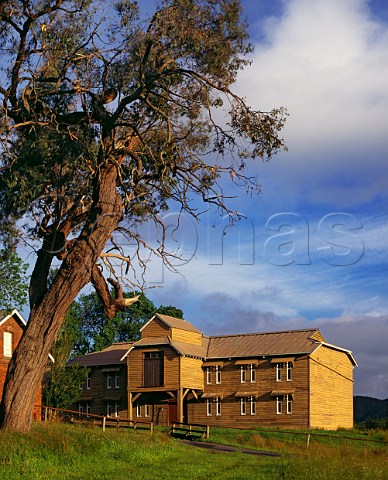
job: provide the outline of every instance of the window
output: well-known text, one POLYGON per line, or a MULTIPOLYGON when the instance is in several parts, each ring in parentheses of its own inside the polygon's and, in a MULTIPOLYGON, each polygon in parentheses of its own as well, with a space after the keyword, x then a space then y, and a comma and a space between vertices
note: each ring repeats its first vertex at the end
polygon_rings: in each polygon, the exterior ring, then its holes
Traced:
POLYGON ((250 396, 250 414, 252 415, 256 415, 256 398, 252 396, 251 398, 250 396))
POLYGON ((281 381, 281 373, 282 363, 276 363, 276 381, 281 381))
POLYGON ((91 406, 89 402, 87 402, 85 406, 85 409, 88 416, 91 414, 91 406))
POLYGON ((287 395, 286 398, 286 408, 287 414, 292 414, 293 404, 293 400, 292 395, 287 395))
POLYGON ((286 365, 286 377, 287 381, 292 381, 292 373, 293 363, 291 362, 287 362, 286 365))
POLYGON ((112 404, 111 402, 107 402, 107 416, 110 417, 112 416, 112 404))
POLYGON ((116 373, 115 376, 115 388, 119 388, 120 386, 120 378, 119 373, 116 373))
POLYGON ((206 367, 206 382, 207 384, 211 384, 212 383, 211 372, 212 368, 210 367, 206 367))
POLYGON ((215 367, 216 380, 216 384, 221 384, 221 365, 220 367, 219 365, 215 367))
POLYGON ((149 404, 145 404, 145 417, 150 417, 151 415, 151 406, 149 404))
POLYGON ((9 332, 5 331, 3 337, 3 355, 6 357, 12 357, 12 344, 13 336, 11 332, 9 332))
POLYGON ((115 418, 119 417, 119 402, 115 401, 117 402, 114 402, 114 417, 117 417, 115 418))
POLYGON ((241 365, 241 383, 246 383, 246 377, 247 365, 241 365))
POLYGON ((241 415, 246 415, 246 409, 247 399, 246 397, 242 397, 240 400, 240 411, 241 415))
POLYGON ((91 389, 91 375, 89 372, 87 378, 86 383, 86 387, 87 389, 91 389))
POLYGON ((79 403, 78 406, 78 410, 80 414, 82 414, 84 410, 84 406, 83 403, 79 403))
POLYGON ((250 382, 252 383, 256 383, 256 365, 252 364, 250 366, 250 382))
POLYGON ((276 398, 276 413, 278 414, 282 414, 282 397, 278 396, 276 398))
POLYGON ((144 386, 147 387, 163 386, 164 382, 164 375, 163 352, 148 352, 144 353, 144 386))
POLYGON ((216 397, 215 400, 216 412, 216 416, 221 416, 221 401, 220 397, 216 397))
POLYGON ((212 399, 207 399, 206 402, 206 406, 207 416, 211 416, 212 414, 212 399))
POLYGON ((136 417, 141 417, 141 406, 138 402, 136 405, 136 417))
POLYGON ((111 373, 107 373, 107 388, 110 389, 112 388, 112 375, 111 373))

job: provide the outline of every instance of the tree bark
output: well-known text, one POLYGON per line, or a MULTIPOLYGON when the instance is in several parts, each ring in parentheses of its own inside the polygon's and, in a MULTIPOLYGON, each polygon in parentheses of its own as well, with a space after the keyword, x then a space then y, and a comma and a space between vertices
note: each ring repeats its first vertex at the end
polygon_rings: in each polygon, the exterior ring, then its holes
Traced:
POLYGON ((122 218, 122 201, 116 189, 117 173, 117 166, 109 162, 101 171, 95 187, 94 201, 89 219, 83 230, 64 260, 50 288, 38 302, 32 306, 26 330, 19 343, 10 362, 5 382, 3 396, 0 408, 0 421, 2 429, 24 432, 28 432, 32 422, 32 413, 36 397, 48 359, 50 350, 63 323, 68 309, 81 289, 90 281, 92 270, 98 259, 105 245, 122 218))

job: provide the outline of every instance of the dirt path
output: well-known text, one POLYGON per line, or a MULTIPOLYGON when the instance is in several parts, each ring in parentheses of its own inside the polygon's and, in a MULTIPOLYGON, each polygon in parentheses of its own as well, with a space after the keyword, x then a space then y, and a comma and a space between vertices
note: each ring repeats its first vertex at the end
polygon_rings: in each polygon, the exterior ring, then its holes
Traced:
POLYGON ((282 455, 280 453, 267 451, 257 450, 238 447, 227 445, 223 445, 207 442, 194 441, 186 440, 179 440, 183 443, 200 448, 206 449, 214 453, 219 452, 238 452, 251 455, 263 456, 278 457, 282 455))

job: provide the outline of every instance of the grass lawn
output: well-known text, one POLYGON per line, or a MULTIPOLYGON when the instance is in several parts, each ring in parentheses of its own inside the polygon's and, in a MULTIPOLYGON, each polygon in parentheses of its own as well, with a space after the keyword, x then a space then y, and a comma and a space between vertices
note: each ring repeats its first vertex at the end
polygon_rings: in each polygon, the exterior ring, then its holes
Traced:
POLYGON ((282 441, 281 435, 273 435, 266 438, 256 432, 242 432, 230 430, 212 432, 209 441, 218 442, 221 438, 226 443, 267 450, 281 451, 283 455, 279 458, 251 456, 240 453, 216 453, 183 444, 161 432, 135 432, 124 429, 109 429, 104 433, 97 428, 50 423, 34 425, 29 435, 0 432, 0 480, 56 479, 127 480, 131 479, 156 480, 170 479, 185 480, 208 480, 286 479, 290 480, 317 479, 337 480, 356 479, 386 480, 388 471, 388 453, 386 444, 364 444, 355 441, 353 446, 346 444, 323 444, 313 440, 308 451, 303 442, 282 441))

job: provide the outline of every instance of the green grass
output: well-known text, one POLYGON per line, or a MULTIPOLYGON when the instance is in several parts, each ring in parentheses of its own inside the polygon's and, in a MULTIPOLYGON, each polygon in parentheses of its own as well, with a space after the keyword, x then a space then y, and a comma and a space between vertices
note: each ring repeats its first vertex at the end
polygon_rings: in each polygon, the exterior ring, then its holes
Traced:
POLYGON ((265 438, 256 431, 213 430, 209 440, 249 447, 284 452, 280 458, 250 456, 239 453, 216 453, 183 444, 161 432, 156 432, 151 436, 149 432, 135 432, 124 429, 109 429, 104 433, 97 428, 50 423, 46 424, 35 424, 29 435, 0 432, 0 480, 60 479, 125 480, 131 479, 158 480, 169 479, 186 480, 206 480, 287 479, 291 480, 316 479, 338 480, 357 479, 385 480, 388 476, 387 445, 375 444, 363 445, 357 441, 352 447, 347 444, 327 445, 312 441, 308 452, 304 442, 283 441, 280 435, 274 434, 265 438))

